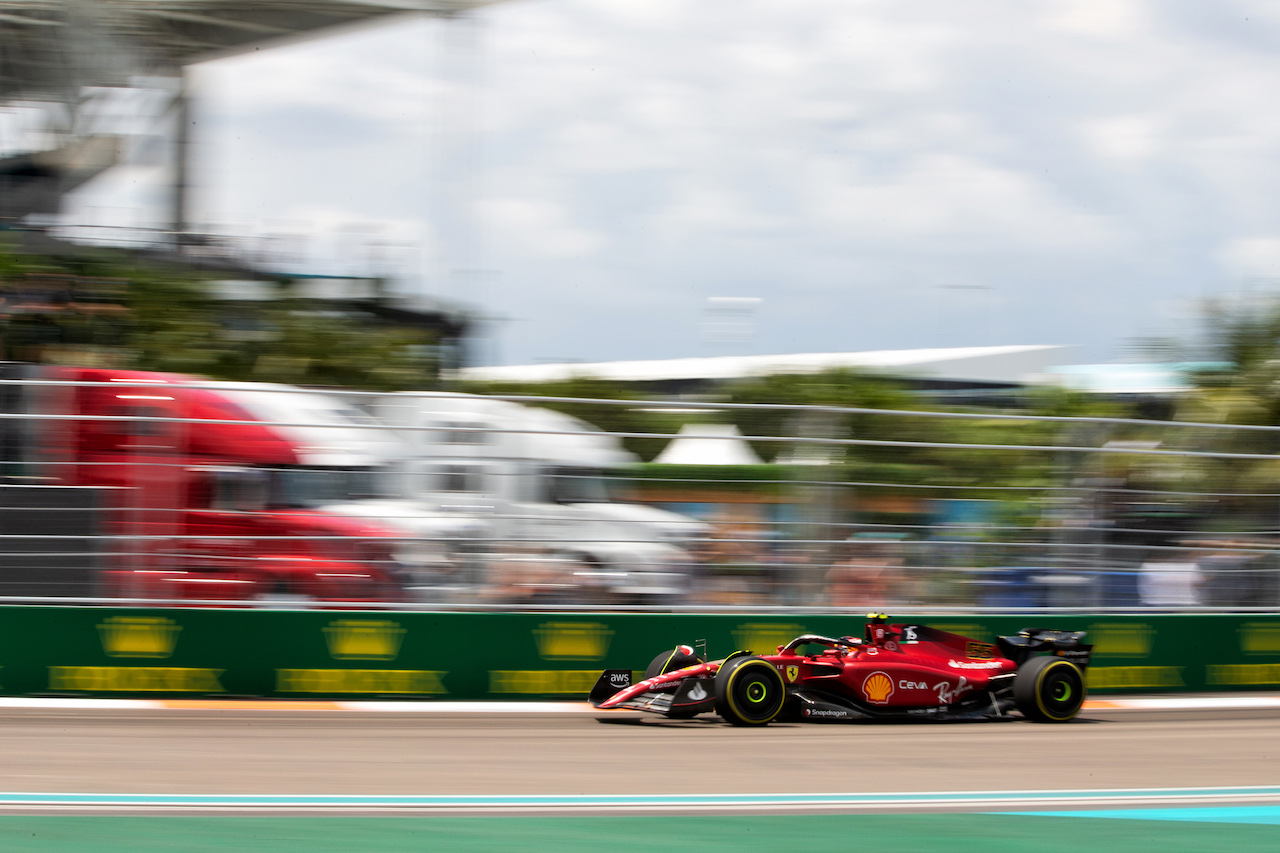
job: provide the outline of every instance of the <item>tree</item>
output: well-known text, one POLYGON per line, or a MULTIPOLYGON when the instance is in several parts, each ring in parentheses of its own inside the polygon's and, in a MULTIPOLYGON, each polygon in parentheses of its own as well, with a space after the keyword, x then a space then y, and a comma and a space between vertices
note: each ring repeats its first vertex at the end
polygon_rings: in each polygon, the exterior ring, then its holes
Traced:
POLYGON ((216 379, 264 381, 388 391, 432 388, 439 378, 434 335, 427 330, 388 325, 353 312, 334 311, 291 297, 283 289, 275 301, 233 304, 212 297, 211 274, 164 262, 145 262, 120 251, 88 250, 57 258, 19 253, 0 245, 0 280, 7 289, 21 288, 38 276, 55 277, 75 291, 91 291, 98 282, 119 282, 113 306, 119 313, 92 310, 76 303, 43 313, 27 313, 9 319, 6 330, 7 357, 31 360, 53 358, 64 363, 109 364, 119 367, 193 374, 216 379))
MULTIPOLYGON (((1199 328, 1184 340, 1144 342, 1145 351, 1185 363, 1192 388, 1177 399, 1176 420, 1225 425, 1280 426, 1280 296, 1256 295, 1208 300, 1202 306, 1199 328)), ((1166 457, 1147 460, 1136 466, 1147 480, 1158 483, 1165 490, 1202 494, 1201 513, 1216 517, 1215 526, 1274 527, 1276 483, 1280 483, 1280 459, 1166 457)), ((1163 431, 1162 448, 1267 456, 1280 455, 1280 431, 1182 428, 1163 431)))
POLYGON ((533 402, 529 403, 576 417, 604 431, 623 435, 622 441, 626 449, 638 456, 641 461, 649 461, 665 447, 668 436, 678 432, 684 416, 665 412, 660 408, 645 404, 649 396, 627 383, 586 377, 579 377, 555 382, 535 383, 459 383, 457 391, 498 396, 532 396, 566 398, 562 401, 533 402), (620 401, 616 403, 592 403, 588 400, 620 401), (656 435, 658 438, 647 438, 642 435, 656 435))

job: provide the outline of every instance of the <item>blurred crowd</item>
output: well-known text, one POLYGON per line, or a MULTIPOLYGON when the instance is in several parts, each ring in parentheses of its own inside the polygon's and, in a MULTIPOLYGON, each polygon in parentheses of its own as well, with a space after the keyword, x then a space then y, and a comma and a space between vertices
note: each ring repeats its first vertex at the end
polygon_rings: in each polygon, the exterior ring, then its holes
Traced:
POLYGON ((1273 606, 1280 597, 1280 573, 1268 545, 1238 539, 1200 540, 1136 552, 1128 563, 1101 567, 1021 554, 992 566, 974 566, 971 556, 925 541, 889 534, 859 533, 834 543, 790 542, 748 525, 727 524, 686 545, 684 563, 666 567, 664 583, 638 592, 627 571, 599 565, 553 548, 526 544, 503 544, 470 556, 470 570, 452 566, 418 588, 418 599, 530 606, 598 605, 824 607, 862 611, 925 607, 1040 608, 1067 607, 1134 607, 1175 610, 1204 607, 1241 608, 1273 606))

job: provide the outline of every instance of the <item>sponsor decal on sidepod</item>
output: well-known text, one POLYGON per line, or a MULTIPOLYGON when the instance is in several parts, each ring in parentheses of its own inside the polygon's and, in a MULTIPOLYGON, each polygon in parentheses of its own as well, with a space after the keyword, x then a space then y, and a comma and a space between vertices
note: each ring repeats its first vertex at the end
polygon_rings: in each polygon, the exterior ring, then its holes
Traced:
POLYGON ((877 671, 870 674, 864 681, 862 687, 863 692, 868 701, 873 704, 886 704, 894 689, 892 680, 884 671, 877 671))
POLYGON ((942 682, 935 686, 938 696, 939 704, 948 705, 955 701, 964 691, 968 683, 965 677, 961 676, 958 683, 954 687, 947 681, 942 682))
POLYGON ((952 668, 974 670, 997 669, 1002 666, 1002 662, 997 660, 977 661, 964 661, 950 660, 947 665, 952 668))

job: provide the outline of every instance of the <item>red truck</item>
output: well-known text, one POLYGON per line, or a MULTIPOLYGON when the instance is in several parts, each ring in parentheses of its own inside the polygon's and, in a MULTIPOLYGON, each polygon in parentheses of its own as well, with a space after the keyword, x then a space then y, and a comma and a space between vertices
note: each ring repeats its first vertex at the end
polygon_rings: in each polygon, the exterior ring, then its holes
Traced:
POLYGON ((401 600, 404 595, 403 571, 394 558, 405 532, 380 521, 323 510, 338 497, 352 499, 370 495, 380 459, 370 448, 368 431, 333 429, 307 431, 304 424, 279 424, 254 414, 253 400, 282 386, 212 382, 182 375, 105 369, 45 367, 27 373, 42 382, 25 386, 30 454, 45 482, 104 488, 111 496, 101 529, 112 538, 99 585, 103 594, 130 598, 222 600, 293 598, 354 602, 401 600))

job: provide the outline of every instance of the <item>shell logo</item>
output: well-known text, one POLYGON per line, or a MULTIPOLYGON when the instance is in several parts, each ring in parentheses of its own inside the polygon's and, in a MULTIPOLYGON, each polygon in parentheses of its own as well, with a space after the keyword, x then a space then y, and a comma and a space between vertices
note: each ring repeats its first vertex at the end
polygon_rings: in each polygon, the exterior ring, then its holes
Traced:
POLYGON ((887 704, 889 696, 893 693, 893 681, 885 672, 877 671, 868 676, 863 682, 862 689, 868 701, 874 704, 887 704))

